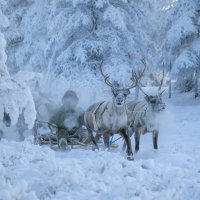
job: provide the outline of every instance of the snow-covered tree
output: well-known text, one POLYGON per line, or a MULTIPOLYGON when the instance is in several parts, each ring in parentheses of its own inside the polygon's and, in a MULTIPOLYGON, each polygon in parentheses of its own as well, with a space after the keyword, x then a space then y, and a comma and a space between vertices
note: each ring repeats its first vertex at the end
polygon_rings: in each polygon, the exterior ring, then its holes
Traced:
MULTIPOLYGON (((4 38, 4 36, 0 31, 0 76, 9 76, 9 74, 7 70, 6 63, 7 56, 6 55, 5 50, 6 46, 6 42, 4 38)), ((0 8, 0 26, 4 27, 8 26, 8 20, 3 14, 0 8)), ((3 2, 4 1, 0 1, 1 5, 3 2)))
POLYGON ((99 86, 98 77, 99 75, 98 68, 100 60, 104 59, 105 66, 111 75, 111 79, 117 79, 125 85, 128 84, 130 73, 133 67, 138 68, 142 66, 140 59, 144 56, 148 56, 151 39, 146 32, 149 26, 144 9, 145 1, 137 2, 120 0, 116 1, 112 0, 88 0, 84 1, 80 0, 66 0, 46 1, 34 0, 14 1, 8 0, 8 6, 5 12, 10 16, 12 25, 6 32, 6 36, 9 42, 8 47, 9 54, 13 54, 8 63, 15 61, 15 66, 11 70, 13 73, 17 68, 43 72, 47 72, 48 78, 53 79, 63 77, 67 78, 68 82, 83 82, 88 82, 88 75, 91 83, 91 81, 98 82, 94 85, 99 86))
MULTIPOLYGON (((147 73, 150 79, 143 80, 144 85, 149 84, 157 85, 159 81, 159 77, 162 67, 162 61, 164 60, 166 69, 169 69, 170 63, 172 63, 172 72, 177 82, 178 89, 182 84, 184 79, 180 76, 182 70, 186 72, 185 66, 194 72, 196 63, 193 59, 198 52, 194 54, 199 37, 199 0, 147 0, 136 1, 124 0, 46 0, 42 1, 38 0, 7 0, 7 5, 3 10, 9 18, 11 26, 5 30, 5 35, 8 42, 7 49, 9 56, 7 63, 11 74, 15 73, 20 70, 25 70, 44 73, 45 77, 39 85, 43 87, 43 91, 47 91, 57 97, 61 97, 69 87, 81 92, 86 88, 94 89, 94 91, 100 90, 103 84, 98 68, 100 60, 104 59, 104 69, 110 76, 110 80, 116 80, 123 85, 129 85, 129 77, 132 69, 140 70, 142 66, 140 59, 145 57, 148 64, 147 73)), ((189 76, 190 72, 184 75, 189 76)))
POLYGON ((195 0, 190 1, 184 0, 179 1, 169 1, 163 6, 163 10, 164 14, 162 19, 163 21, 161 34, 164 39, 162 41, 162 53, 169 67, 170 63, 172 63, 172 73, 176 80, 176 85, 179 90, 183 92, 191 90, 194 88, 194 72, 200 68, 200 64, 198 61, 198 57, 200 49, 199 47, 200 37, 200 2, 195 0))
MULTIPOLYGON (((24 116, 24 123, 27 124, 28 128, 32 128, 33 126, 36 115, 35 108, 31 92, 30 91, 29 87, 26 86, 26 84, 20 83, 12 78, 8 72, 6 64, 6 61, 7 57, 5 52, 6 42, 2 33, 0 33, 0 92, 1 96, 0 101, 0 111, 1 129, 4 129, 4 125, 8 126, 17 124, 20 114, 24 116)), ((7 18, 3 15, 2 11, 0 9, 0 25, 5 27, 8 26, 8 22, 7 18)))

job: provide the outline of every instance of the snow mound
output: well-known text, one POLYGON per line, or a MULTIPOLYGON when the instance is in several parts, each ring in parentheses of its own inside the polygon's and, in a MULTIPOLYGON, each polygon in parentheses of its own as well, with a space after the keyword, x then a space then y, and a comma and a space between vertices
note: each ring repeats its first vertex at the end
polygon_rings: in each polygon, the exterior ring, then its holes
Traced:
MULTIPOLYGON (((126 199, 132 199, 136 200, 145 199, 151 200, 155 199, 172 200, 189 200, 187 199, 199 200, 200 194, 200 164, 199 127, 200 121, 198 112, 200 105, 191 106, 184 106, 173 104, 167 101, 167 109, 161 117, 159 141, 159 149, 155 152, 152 147, 152 141, 151 134, 147 134, 141 137, 140 151, 134 157, 135 161, 128 161, 125 157, 125 152, 121 151, 122 141, 118 141, 119 147, 109 152, 105 150, 96 151, 80 149, 73 149, 70 151, 56 151, 46 146, 38 146, 33 144, 33 138, 29 137, 23 142, 18 142, 3 140, 0 143, 0 182, 1 186, 0 191, 0 195, 4 200, 19 199, 54 199, 58 200, 69 199, 93 199, 97 200, 106 199, 110 200, 115 199, 119 200, 126 199)), ((132 137, 132 145, 134 143, 132 137)))

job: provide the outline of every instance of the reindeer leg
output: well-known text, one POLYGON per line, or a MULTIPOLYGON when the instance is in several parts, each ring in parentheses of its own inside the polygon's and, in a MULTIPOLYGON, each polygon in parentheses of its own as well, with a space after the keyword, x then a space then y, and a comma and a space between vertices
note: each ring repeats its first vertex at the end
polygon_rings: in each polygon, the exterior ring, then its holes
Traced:
POLYGON ((103 135, 104 143, 105 147, 109 149, 110 146, 109 143, 110 136, 108 132, 104 132, 103 135))
MULTIPOLYGON (((130 130, 129 134, 130 132, 130 139, 131 137, 134 133, 134 128, 132 127, 130 127, 131 132, 130 130)), ((122 149, 123 149, 124 152, 126 148, 126 142, 124 141, 122 149)))
POLYGON ((128 154, 127 159, 130 160, 134 160, 133 155, 131 144, 130 136, 129 133, 128 129, 123 129, 122 128, 121 133, 126 143, 127 147, 127 156, 128 154))
POLYGON ((97 132, 95 136, 95 140, 97 144, 101 136, 101 134, 97 132))
POLYGON ((93 135, 92 131, 91 130, 90 136, 92 141, 95 146, 96 147, 94 148, 99 150, 99 148, 96 141, 94 136, 93 135))
POLYGON ((92 141, 95 146, 96 149, 100 149, 99 148, 96 141, 94 136, 93 133, 92 129, 90 129, 87 125, 86 127, 88 131, 88 133, 92 141))
POLYGON ((152 135, 153 143, 154 149, 158 149, 158 143, 157 145, 158 137, 158 131, 157 130, 153 130, 152 135))
POLYGON ((135 128, 135 135, 134 133, 135 139, 135 152, 137 153, 139 150, 140 136, 140 134, 138 128, 135 128))
POLYGON ((124 141, 122 149, 123 149, 124 152, 126 148, 126 142, 124 141))

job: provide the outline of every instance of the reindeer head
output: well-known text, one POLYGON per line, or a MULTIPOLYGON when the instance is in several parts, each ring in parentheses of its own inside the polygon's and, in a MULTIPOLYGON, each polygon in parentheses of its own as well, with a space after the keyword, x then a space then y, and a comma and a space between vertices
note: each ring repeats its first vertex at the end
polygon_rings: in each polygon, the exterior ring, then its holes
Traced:
MULTIPOLYGON (((157 95, 147 95, 140 86, 138 83, 138 86, 141 92, 145 95, 145 99, 150 106, 154 111, 158 111, 157 112, 162 110, 165 109, 165 103, 163 103, 162 98, 162 94, 165 90, 164 89, 161 93, 161 89, 164 79, 164 62, 163 65, 163 72, 161 82, 159 88, 158 86, 158 91, 157 95)), ((142 60, 142 62, 145 66, 146 69, 146 64, 145 60, 142 60)), ((136 79, 138 79, 136 73, 135 75, 136 79)), ((139 83, 138 80, 137 82, 139 83)))
POLYGON ((153 110, 158 112, 164 109, 165 109, 165 103, 162 102, 162 98, 160 94, 156 95, 149 95, 151 96, 146 95, 145 98, 145 99, 152 109, 153 110))
POLYGON ((114 105, 117 107, 122 107, 124 106, 126 102, 126 98, 130 93, 129 89, 117 89, 113 90, 112 88, 113 97, 114 105))
POLYGON ((115 107, 123 107, 126 103, 126 99, 127 97, 130 93, 130 89, 134 88, 137 84, 136 78, 133 75, 134 75, 132 71, 132 77, 131 76, 132 83, 129 87, 125 88, 119 88, 119 84, 114 84, 116 85, 112 84, 109 80, 109 76, 108 75, 103 73, 102 67, 103 61, 102 61, 100 65, 100 71, 102 75, 104 78, 106 84, 111 87, 113 95, 113 100, 115 107))

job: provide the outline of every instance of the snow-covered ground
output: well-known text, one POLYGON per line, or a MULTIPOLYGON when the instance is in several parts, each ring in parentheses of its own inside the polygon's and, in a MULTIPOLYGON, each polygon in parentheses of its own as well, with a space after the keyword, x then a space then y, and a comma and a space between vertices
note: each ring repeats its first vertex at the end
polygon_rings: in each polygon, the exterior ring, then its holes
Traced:
POLYGON ((110 152, 104 151, 97 151, 78 149, 74 149, 65 152, 55 151, 46 146, 38 146, 33 144, 33 138, 29 137, 23 142, 6 141, 2 139, 0 143, 0 200, 33 200, 40 199, 73 200, 104 199, 108 200, 112 199, 119 200, 123 199, 144 200, 158 199, 165 200, 200 200, 200 103, 199 99, 195 100, 190 96, 180 95, 170 101, 167 99, 167 108, 161 117, 161 123, 159 139, 159 149, 154 152, 152 145, 151 134, 147 134, 141 137, 140 151, 135 157, 134 161, 127 161, 120 147, 110 152))

